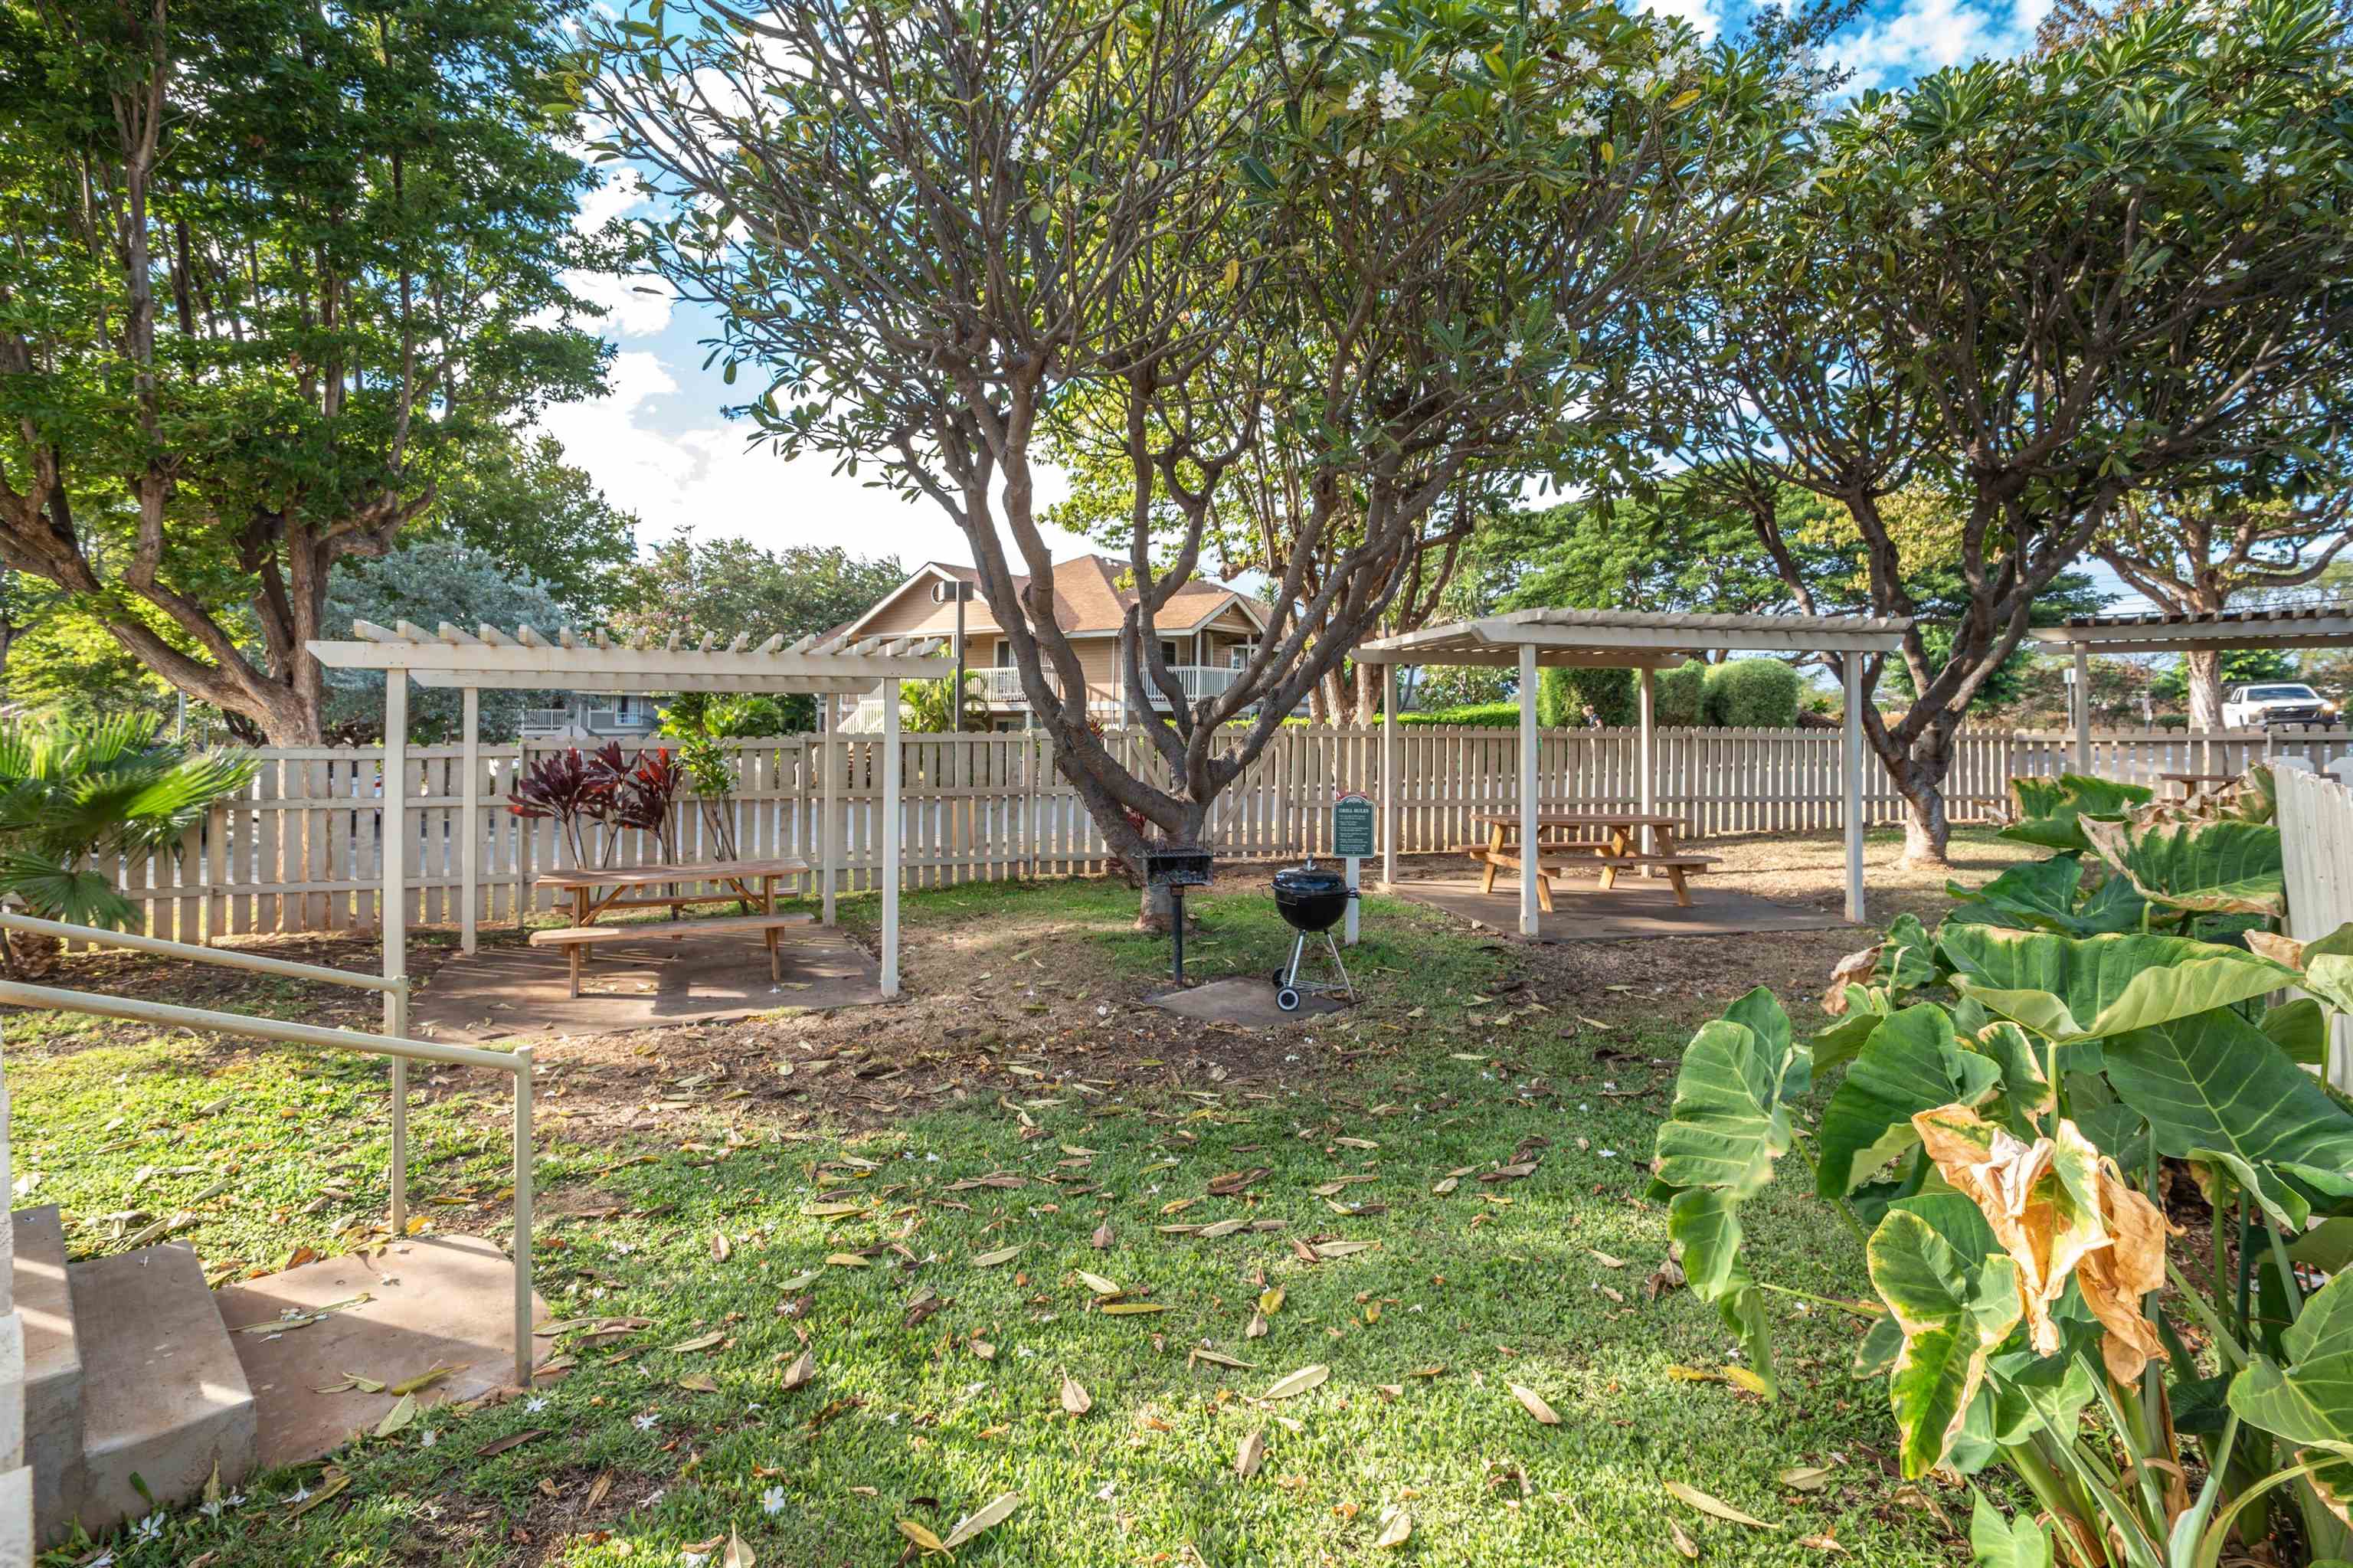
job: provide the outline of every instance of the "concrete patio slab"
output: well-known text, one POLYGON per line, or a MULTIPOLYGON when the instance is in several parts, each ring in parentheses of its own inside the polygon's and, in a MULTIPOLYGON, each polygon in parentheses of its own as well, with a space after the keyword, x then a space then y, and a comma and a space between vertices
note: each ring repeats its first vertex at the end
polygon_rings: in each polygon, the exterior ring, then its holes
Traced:
POLYGON ((771 984, 765 948, 757 936, 656 938, 597 947, 588 956, 581 997, 569 996, 566 959, 561 950, 503 943, 450 958, 435 971, 412 1005, 412 1024, 423 1038, 450 1042, 480 1042, 606 1033, 671 1024, 741 1018, 787 1007, 817 1009, 870 1005, 882 1001, 877 963, 839 928, 804 925, 780 934, 782 983, 771 984))
POLYGON ((1303 997, 1297 1012, 1284 1012, 1275 1004, 1276 989, 1266 977, 1236 976, 1147 997, 1148 1005, 1197 1020, 1254 1029, 1279 1028, 1341 1012, 1349 1004, 1332 997, 1311 995, 1303 997))
MULTIPOLYGON (((314 1460, 379 1423, 397 1401, 391 1393, 316 1392, 349 1382, 353 1372, 390 1385, 445 1366, 456 1370, 416 1395, 423 1407, 471 1399, 512 1383, 513 1268, 498 1245, 472 1236, 439 1235, 393 1243, 379 1252, 325 1259, 221 1288, 215 1296, 256 1402, 262 1467, 314 1460), (287 1315, 346 1303, 364 1294, 370 1299, 280 1335, 238 1330, 280 1320, 287 1315)), ((533 1322, 545 1320, 544 1306, 533 1298, 533 1322)))
MULTIPOLYGON (((1717 936, 1840 928, 1851 924, 1836 912, 1760 897, 1695 879, 1691 885, 1692 907, 1677 907, 1668 884, 1627 877, 1610 890, 1601 890, 1597 881, 1556 875, 1553 879, 1555 912, 1540 916, 1539 941, 1612 940, 1677 936, 1717 936)), ((1518 932, 1519 889, 1499 885, 1493 894, 1482 894, 1476 877, 1402 879, 1389 892, 1509 935, 1518 932)))

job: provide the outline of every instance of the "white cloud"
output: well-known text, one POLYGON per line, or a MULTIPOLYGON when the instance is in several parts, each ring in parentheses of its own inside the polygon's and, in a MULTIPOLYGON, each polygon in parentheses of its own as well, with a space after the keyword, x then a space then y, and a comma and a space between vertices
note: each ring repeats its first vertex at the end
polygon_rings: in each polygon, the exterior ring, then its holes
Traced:
POLYGON ((622 338, 641 337, 659 333, 669 324, 676 301, 670 285, 658 274, 607 274, 570 270, 563 275, 562 282, 573 293, 607 313, 585 326, 622 338))
POLYGON ((2033 28, 2049 8, 2049 0, 2010 0, 2004 12, 1997 13, 1952 0, 1908 0, 1900 9, 1835 41, 1830 50, 1857 73, 1855 87, 1893 86, 1915 75, 1961 64, 1978 57, 2011 55, 2031 43, 2033 28))
MULTIPOLYGON (((720 422, 681 430, 663 430, 655 401, 680 392, 679 382, 654 354, 624 350, 615 360, 606 397, 549 410, 541 426, 564 444, 568 460, 588 472, 614 503, 639 515, 641 546, 691 527, 702 537, 737 536, 772 549, 790 545, 838 546, 860 555, 896 555, 911 565, 929 558, 967 562, 972 553, 963 534, 929 497, 912 503, 845 473, 834 473, 832 461, 816 453, 788 461, 762 447, 747 447, 748 426, 720 422)), ((1073 535, 1052 532, 1048 540, 1057 559, 1093 547, 1073 535)), ((1050 471, 1039 474, 1040 506, 1067 493, 1062 475, 1050 471)))

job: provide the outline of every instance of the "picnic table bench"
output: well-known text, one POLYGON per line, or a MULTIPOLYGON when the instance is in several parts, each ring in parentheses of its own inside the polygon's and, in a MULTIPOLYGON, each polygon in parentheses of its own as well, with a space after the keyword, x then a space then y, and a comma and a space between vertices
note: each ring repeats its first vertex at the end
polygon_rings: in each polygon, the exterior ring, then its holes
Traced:
POLYGON ((815 919, 807 912, 776 912, 776 882, 809 873, 809 863, 796 856, 766 859, 607 868, 577 868, 543 874, 534 885, 569 895, 574 908, 571 927, 532 932, 531 946, 564 948, 567 957, 570 996, 579 997, 586 953, 592 947, 650 938, 759 931, 765 939, 773 982, 781 979, 777 940, 779 929, 815 919), (597 923, 597 916, 614 909, 669 907, 672 919, 617 926, 597 923), (680 912, 691 905, 738 902, 757 905, 759 912, 731 916, 683 918, 680 912), (704 886, 715 891, 681 891, 704 886))
MULTIPOLYGON (((1630 811, 1543 813, 1537 818, 1537 895, 1542 911, 1554 912, 1550 877, 1584 868, 1599 867, 1601 890, 1613 889, 1620 870, 1653 868, 1667 875, 1678 907, 1692 906, 1685 877, 1717 863, 1720 858, 1676 852, 1672 835, 1681 823, 1674 817, 1630 811), (1651 830, 1653 853, 1641 853, 1635 846, 1641 829, 1651 830), (1580 833, 1596 832, 1596 837, 1546 837, 1546 833, 1580 833)), ((1492 893, 1499 871, 1519 872, 1523 861, 1515 835, 1523 823, 1516 814, 1494 814, 1473 819, 1490 829, 1486 843, 1463 846, 1470 858, 1483 864, 1482 893, 1492 893)))

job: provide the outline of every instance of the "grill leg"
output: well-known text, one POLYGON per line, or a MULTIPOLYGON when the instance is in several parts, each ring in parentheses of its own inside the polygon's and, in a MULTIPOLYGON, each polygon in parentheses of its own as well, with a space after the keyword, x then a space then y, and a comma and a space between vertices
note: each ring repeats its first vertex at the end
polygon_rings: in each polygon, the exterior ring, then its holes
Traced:
POLYGON ((1298 981, 1307 934, 1303 931, 1295 937, 1293 950, 1286 974, 1285 984, 1295 988, 1298 981))
POLYGON ((1346 969, 1338 947, 1328 927, 1322 936, 1334 966, 1339 976, 1340 989, 1351 1001, 1355 1000, 1352 980, 1346 969))

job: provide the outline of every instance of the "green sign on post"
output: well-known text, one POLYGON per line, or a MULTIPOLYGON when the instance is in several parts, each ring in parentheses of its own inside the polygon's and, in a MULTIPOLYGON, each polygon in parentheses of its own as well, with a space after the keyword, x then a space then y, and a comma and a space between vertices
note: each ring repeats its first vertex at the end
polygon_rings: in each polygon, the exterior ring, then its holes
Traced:
POLYGON ((1376 853, 1376 825, 1375 804, 1371 797, 1360 792, 1349 792, 1337 797, 1332 810, 1332 854, 1336 858, 1371 858, 1376 853))

